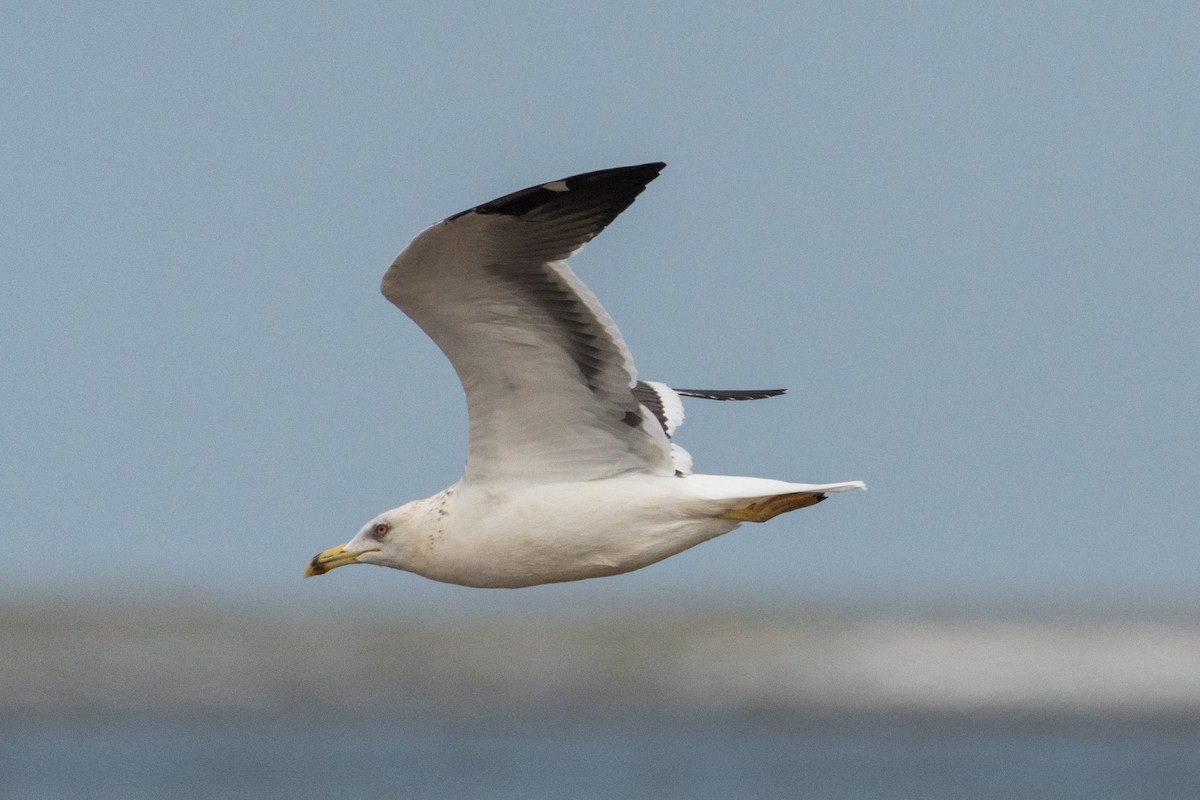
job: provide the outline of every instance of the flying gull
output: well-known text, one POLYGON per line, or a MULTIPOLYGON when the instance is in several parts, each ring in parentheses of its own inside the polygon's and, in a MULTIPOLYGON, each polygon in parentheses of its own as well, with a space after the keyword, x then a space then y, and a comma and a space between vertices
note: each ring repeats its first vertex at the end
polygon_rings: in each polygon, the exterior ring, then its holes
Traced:
POLYGON ((614 575, 645 567, 738 527, 822 502, 829 493, 865 488, 860 481, 808 485, 761 478, 693 474, 690 456, 670 439, 684 418, 681 397, 742 401, 782 394, 782 390, 740 391, 674 389, 664 383, 638 380, 630 353, 614 321, 565 261, 624 211, 666 165, 654 163, 586 173, 521 190, 454 215, 419 234, 386 271, 381 286, 384 296, 413 319, 450 359, 464 388, 469 415, 469 454, 460 481, 429 498, 413 501, 373 518, 346 544, 320 552, 308 565, 306 577, 351 564, 378 564, 445 582, 474 587, 520 587, 614 575))

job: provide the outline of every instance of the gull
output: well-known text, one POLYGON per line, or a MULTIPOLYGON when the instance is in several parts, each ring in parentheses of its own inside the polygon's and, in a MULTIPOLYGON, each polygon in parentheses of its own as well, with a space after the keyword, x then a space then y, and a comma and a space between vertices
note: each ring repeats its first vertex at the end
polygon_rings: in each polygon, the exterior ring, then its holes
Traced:
POLYGON ((691 457, 670 439, 684 418, 682 397, 745 401, 782 394, 782 390, 690 390, 638 379, 630 353, 614 321, 565 261, 624 211, 666 165, 651 163, 585 173, 523 189, 451 216, 420 233, 385 272, 380 290, 433 340, 451 362, 465 390, 469 422, 468 458, 461 480, 431 497, 410 502, 372 518, 348 543, 321 552, 307 565, 306 578, 351 564, 373 564, 410 572, 437 581, 480 588, 513 588, 615 575, 646 567, 739 527, 822 502, 829 493, 866 488, 860 481, 819 484, 693 473, 691 457))

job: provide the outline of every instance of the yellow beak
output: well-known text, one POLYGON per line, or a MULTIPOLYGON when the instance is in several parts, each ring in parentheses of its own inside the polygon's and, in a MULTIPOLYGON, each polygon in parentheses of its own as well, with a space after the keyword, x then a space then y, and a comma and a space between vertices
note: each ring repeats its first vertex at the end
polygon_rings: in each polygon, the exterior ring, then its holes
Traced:
POLYGON ((312 558, 305 572, 305 578, 324 574, 331 570, 347 565, 357 563, 359 558, 366 552, 376 552, 376 550, 356 551, 347 550, 345 544, 323 551, 312 558))

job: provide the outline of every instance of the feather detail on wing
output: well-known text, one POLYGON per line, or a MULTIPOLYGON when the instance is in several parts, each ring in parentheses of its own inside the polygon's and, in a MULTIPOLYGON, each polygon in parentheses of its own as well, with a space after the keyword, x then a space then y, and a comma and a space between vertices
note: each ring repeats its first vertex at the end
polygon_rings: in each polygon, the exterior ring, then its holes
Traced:
POLYGON ((636 382, 633 361, 617 327, 595 297, 562 261, 589 241, 629 205, 665 165, 651 164, 590 173, 525 189, 455 215, 423 232, 402 252, 383 277, 382 292, 432 338, 452 363, 466 391, 469 417, 469 453, 464 479, 495 484, 601 479, 632 470, 671 475, 674 465, 665 430, 632 392, 636 382))
MULTIPOLYGON (((654 415, 668 438, 672 437, 685 418, 682 396, 723 401, 761 399, 777 396, 785 393, 785 389, 755 390, 709 390, 677 389, 660 382, 638 380, 633 389, 633 394, 644 407, 654 415)), ((691 474, 693 464, 691 455, 677 444, 671 443, 672 460, 677 475, 691 474)))

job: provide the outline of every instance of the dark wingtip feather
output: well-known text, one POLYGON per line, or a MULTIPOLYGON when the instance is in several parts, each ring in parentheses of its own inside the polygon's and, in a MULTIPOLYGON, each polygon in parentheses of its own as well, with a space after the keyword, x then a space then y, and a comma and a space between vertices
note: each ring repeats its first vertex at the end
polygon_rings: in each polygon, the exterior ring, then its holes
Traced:
POLYGON ((613 168, 584 173, 522 189, 451 216, 447 222, 469 213, 521 216, 563 197, 567 193, 599 189, 614 196, 620 204, 612 217, 629 205, 633 200, 666 166, 665 162, 653 162, 644 164, 613 168))
POLYGON ((735 401, 761 399, 778 396, 785 393, 787 389, 732 390, 683 389, 675 387, 674 391, 681 396, 723 401, 735 401))
POLYGON ((645 185, 655 179, 666 166, 665 162, 653 162, 644 164, 613 168, 584 173, 563 179, 569 190, 575 190, 593 184, 618 182, 645 185))

